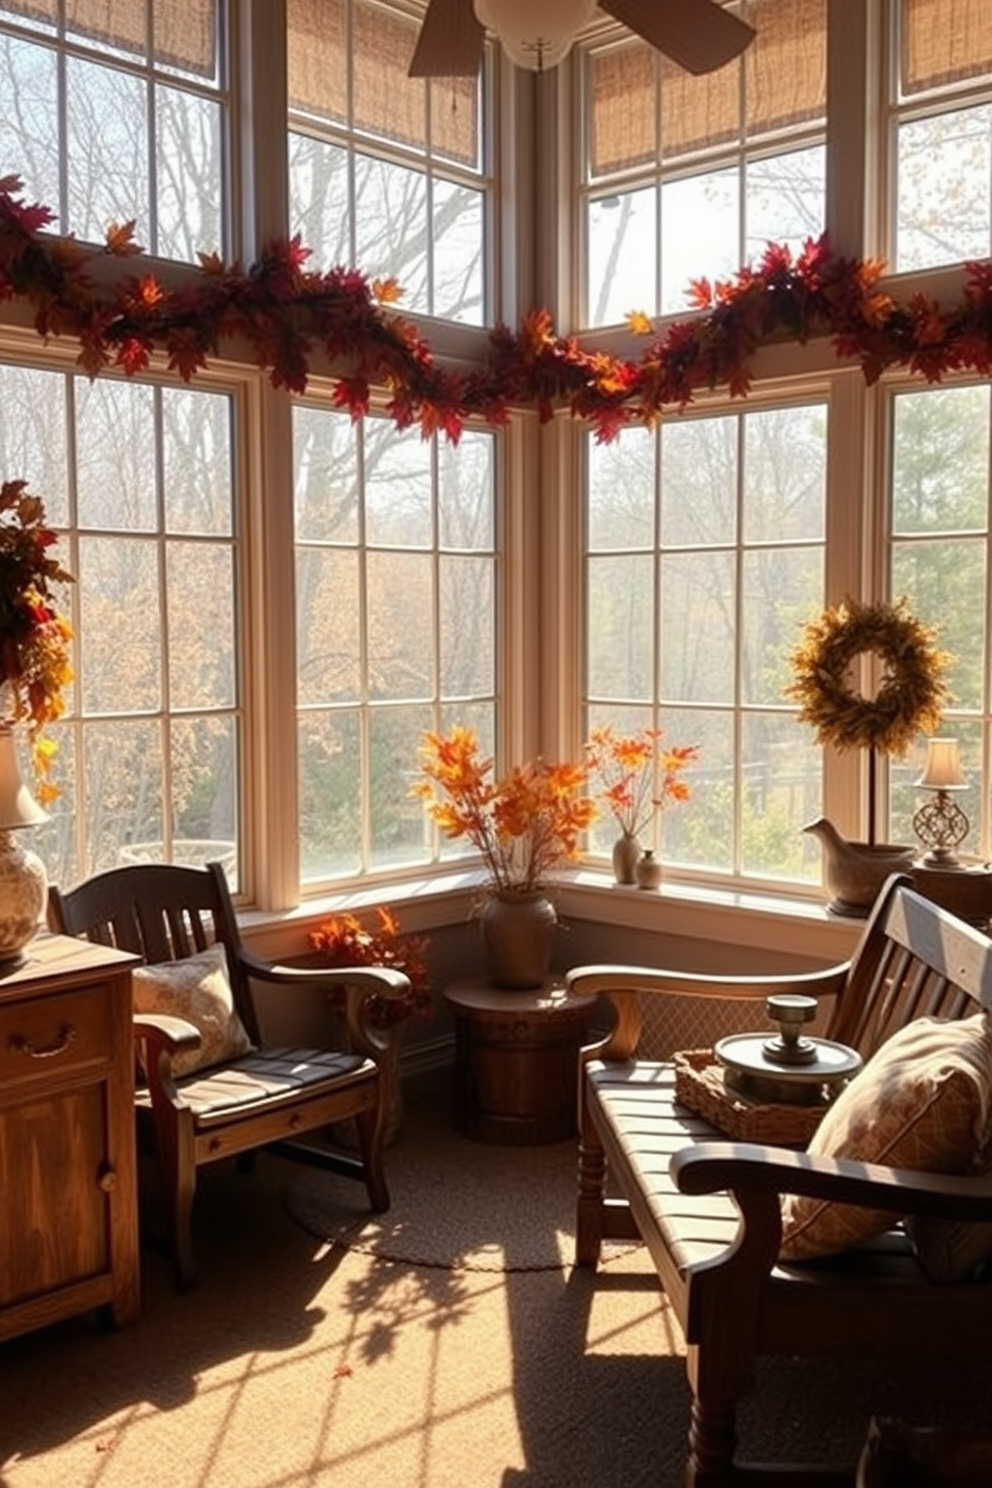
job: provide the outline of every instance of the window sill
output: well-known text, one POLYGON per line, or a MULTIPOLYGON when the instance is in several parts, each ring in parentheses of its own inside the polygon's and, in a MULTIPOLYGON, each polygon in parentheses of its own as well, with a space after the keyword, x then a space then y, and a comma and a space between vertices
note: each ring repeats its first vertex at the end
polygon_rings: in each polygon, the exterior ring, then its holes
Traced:
MULTIPOLYGON (((553 896, 562 918, 601 923, 610 927, 672 935, 678 938, 723 943, 757 950, 768 949, 828 962, 846 959, 858 942, 865 921, 831 916, 822 902, 685 884, 664 884, 655 892, 616 884, 606 872, 580 868, 562 872, 555 881, 553 896)), ((486 880, 479 871, 458 870, 437 876, 383 883, 309 901, 283 914, 248 912, 239 917, 246 937, 260 954, 276 957, 298 952, 312 929, 334 915, 369 913, 385 903, 398 915, 403 931, 424 933, 467 922, 486 880)))

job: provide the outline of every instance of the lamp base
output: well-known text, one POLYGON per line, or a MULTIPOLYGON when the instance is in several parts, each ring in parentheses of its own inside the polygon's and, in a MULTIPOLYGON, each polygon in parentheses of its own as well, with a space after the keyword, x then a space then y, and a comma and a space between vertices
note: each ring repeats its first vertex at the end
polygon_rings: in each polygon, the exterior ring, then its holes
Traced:
POLYGON ((0 831, 0 971, 10 971, 23 962, 23 950, 39 930, 46 906, 48 885, 46 868, 38 855, 22 846, 10 831, 0 831))

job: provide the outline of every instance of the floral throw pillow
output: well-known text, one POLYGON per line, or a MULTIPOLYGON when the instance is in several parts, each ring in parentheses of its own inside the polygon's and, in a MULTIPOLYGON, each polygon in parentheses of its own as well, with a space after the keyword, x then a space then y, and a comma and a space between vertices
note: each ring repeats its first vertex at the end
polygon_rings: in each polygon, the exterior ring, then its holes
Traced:
MULTIPOLYGON (((915 1020, 888 1039, 829 1108, 808 1146, 809 1153, 934 1173, 966 1173, 986 1166, 992 1121, 992 1025, 985 1013, 950 1021, 926 1017, 915 1020)), ((842 1251, 890 1228, 900 1217, 896 1213, 790 1195, 783 1202, 783 1260, 803 1260, 842 1251)))
POLYGON ((132 976, 132 999, 135 1012, 165 1014, 182 1018, 196 1026, 201 1035, 201 1048, 174 1056, 173 1070, 176 1075, 187 1074, 223 1063, 251 1052, 253 1045, 235 1009, 228 973, 225 947, 219 942, 188 958, 134 968, 132 976))

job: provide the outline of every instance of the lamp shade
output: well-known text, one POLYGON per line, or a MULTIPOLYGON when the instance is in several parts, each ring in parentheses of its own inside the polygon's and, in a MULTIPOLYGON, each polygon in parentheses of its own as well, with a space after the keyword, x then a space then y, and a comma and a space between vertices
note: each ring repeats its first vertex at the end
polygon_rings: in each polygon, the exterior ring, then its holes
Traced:
POLYGON ((959 744, 957 739, 933 737, 929 739, 927 758, 923 772, 916 782, 917 787, 938 790, 952 790, 966 788, 967 781, 962 771, 959 756, 959 744))
POLYGON ((496 35, 506 53, 517 66, 534 71, 542 71, 557 66, 569 52, 577 34, 592 18, 595 12, 595 0, 474 0, 474 9, 479 22, 496 35))
POLYGON ((9 724, 0 724, 0 830, 4 830, 36 824, 47 820, 47 814, 36 801, 23 781, 18 762, 13 731, 9 724))

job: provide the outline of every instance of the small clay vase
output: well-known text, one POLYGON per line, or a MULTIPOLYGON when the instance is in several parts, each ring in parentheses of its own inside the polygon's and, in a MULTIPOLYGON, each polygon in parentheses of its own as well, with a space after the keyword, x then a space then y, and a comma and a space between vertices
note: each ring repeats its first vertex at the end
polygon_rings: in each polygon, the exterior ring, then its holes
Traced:
POLYGON ((658 890, 662 877, 662 863, 655 858, 652 850, 646 849, 638 860, 635 869, 635 878, 638 888, 645 890, 658 890))

